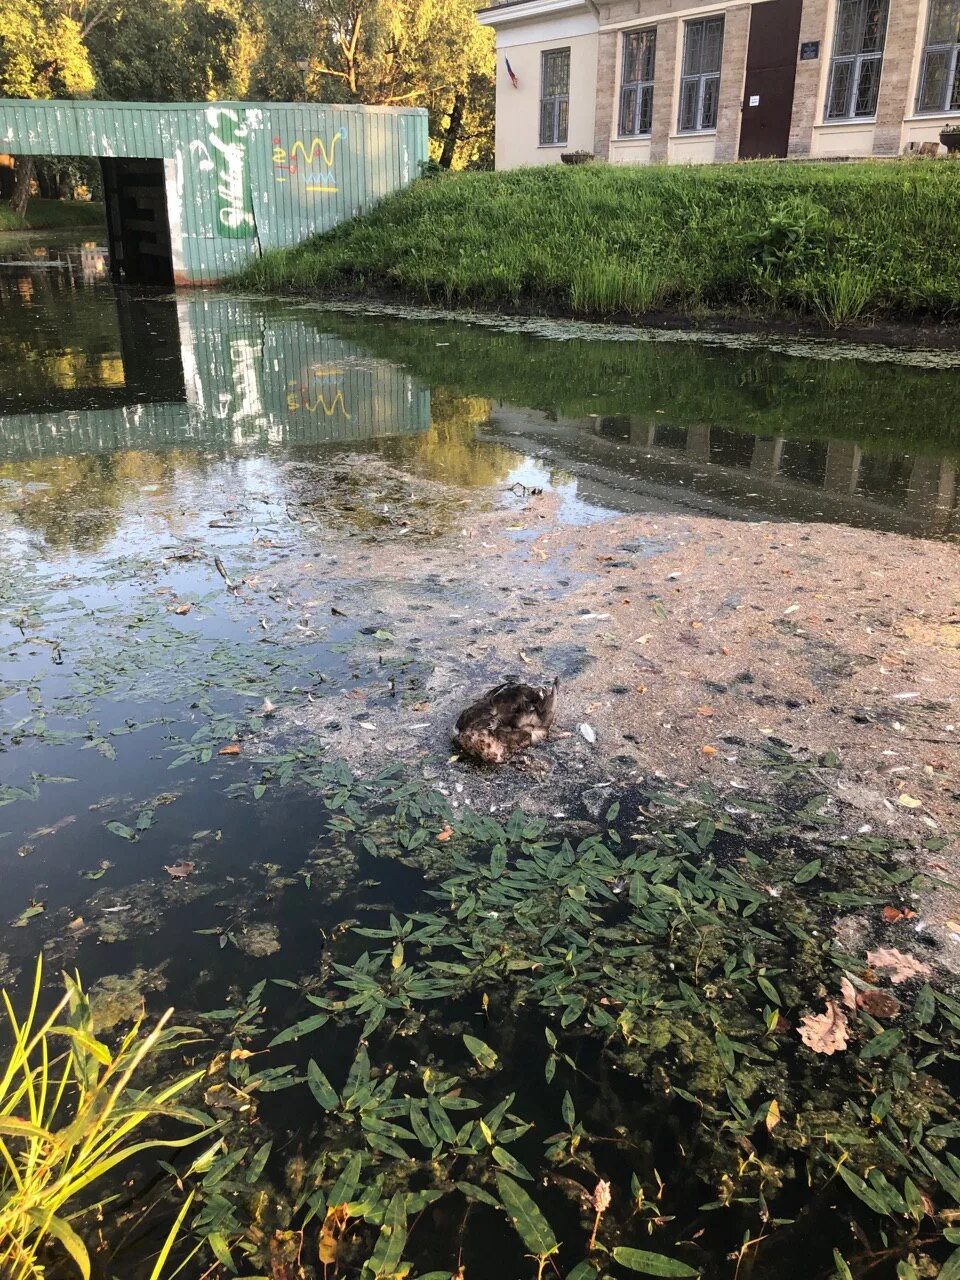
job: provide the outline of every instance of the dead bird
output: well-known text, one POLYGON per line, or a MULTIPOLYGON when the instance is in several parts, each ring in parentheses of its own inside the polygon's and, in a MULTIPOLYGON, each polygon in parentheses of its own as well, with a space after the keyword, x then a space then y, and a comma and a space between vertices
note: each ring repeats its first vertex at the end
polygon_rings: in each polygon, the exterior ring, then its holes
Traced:
POLYGON ((490 690, 462 712, 456 722, 455 742, 467 754, 487 764, 498 765, 504 763, 514 755, 545 739, 555 718, 560 681, 558 676, 549 690, 545 687, 536 688, 524 683, 504 683, 490 690))

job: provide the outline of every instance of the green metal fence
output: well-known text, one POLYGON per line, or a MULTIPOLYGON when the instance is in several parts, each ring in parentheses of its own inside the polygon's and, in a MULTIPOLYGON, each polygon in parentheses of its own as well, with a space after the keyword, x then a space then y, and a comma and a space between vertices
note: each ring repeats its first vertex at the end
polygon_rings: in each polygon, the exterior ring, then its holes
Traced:
POLYGON ((0 150, 23 155, 65 155, 162 161, 173 273, 177 283, 209 283, 226 278, 264 250, 293 245, 367 209, 379 199, 414 179, 428 153, 427 118, 423 109, 299 104, 262 104, 231 102, 172 104, 0 99, 0 150))

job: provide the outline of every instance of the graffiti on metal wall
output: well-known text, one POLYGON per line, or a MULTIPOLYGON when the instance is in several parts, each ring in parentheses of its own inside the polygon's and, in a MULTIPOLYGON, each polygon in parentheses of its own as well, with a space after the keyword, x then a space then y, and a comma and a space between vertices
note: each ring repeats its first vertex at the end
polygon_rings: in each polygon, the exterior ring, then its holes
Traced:
POLYGON ((274 136, 272 158, 276 183, 282 183, 302 175, 305 191, 313 193, 336 193, 339 189, 335 168, 338 144, 345 142, 346 132, 342 127, 333 135, 328 144, 322 137, 314 136, 307 142, 298 136, 288 147, 280 136, 274 136))
POLYGON ((247 149, 249 130, 248 112, 243 119, 236 109, 218 106, 205 109, 205 117, 208 128, 207 141, 195 140, 190 144, 191 154, 197 158, 197 171, 216 173, 215 200, 217 234, 229 238, 249 238, 257 234, 252 204, 247 149))
POLYGON ((343 390, 335 385, 344 372, 339 364, 329 365, 315 365, 299 379, 289 379, 287 385, 287 408, 289 413, 305 412, 315 414, 321 411, 325 417, 330 418, 338 414, 348 421, 352 416, 347 410, 343 390), (321 382, 326 379, 334 380, 334 385, 320 389, 310 386, 311 381, 321 382))

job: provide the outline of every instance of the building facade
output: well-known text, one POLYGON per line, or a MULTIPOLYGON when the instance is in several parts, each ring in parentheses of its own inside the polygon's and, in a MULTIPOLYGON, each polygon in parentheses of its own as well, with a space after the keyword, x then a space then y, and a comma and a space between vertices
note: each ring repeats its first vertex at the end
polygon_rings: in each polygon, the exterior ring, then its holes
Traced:
POLYGON ((506 0, 480 12, 480 21, 495 28, 497 37, 496 160, 498 169, 559 162, 562 154, 581 151, 614 163, 700 163, 762 157, 890 157, 938 143, 941 129, 960 125, 960 0, 506 0))

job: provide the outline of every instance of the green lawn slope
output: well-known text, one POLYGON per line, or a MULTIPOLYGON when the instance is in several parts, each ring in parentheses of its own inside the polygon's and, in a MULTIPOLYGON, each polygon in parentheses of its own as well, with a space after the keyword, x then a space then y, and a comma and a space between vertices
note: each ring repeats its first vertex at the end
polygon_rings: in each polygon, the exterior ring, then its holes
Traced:
POLYGON ((847 164, 751 163, 702 167, 555 166, 498 173, 467 173, 424 178, 380 203, 372 212, 290 250, 269 253, 238 280, 243 287, 331 295, 386 294, 421 303, 552 312, 584 317, 631 316, 666 310, 692 314, 813 315, 834 325, 859 319, 951 320, 960 303, 960 162, 914 160, 847 164))

